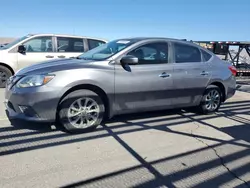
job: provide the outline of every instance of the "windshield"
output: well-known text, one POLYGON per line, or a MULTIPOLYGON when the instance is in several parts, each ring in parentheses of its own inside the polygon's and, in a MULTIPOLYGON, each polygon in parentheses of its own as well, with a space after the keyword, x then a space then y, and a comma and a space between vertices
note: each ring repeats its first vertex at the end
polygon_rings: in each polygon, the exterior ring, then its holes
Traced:
POLYGON ((134 40, 116 40, 112 41, 97 47, 77 57, 80 59, 97 60, 103 60, 108 58, 119 52, 124 49, 133 44, 137 41, 134 40))
POLYGON ((30 35, 25 35, 27 36, 24 36, 13 41, 14 42, 9 43, 6 45, 0 48, 3 49, 7 49, 15 45, 21 41, 25 39, 30 37, 30 35))

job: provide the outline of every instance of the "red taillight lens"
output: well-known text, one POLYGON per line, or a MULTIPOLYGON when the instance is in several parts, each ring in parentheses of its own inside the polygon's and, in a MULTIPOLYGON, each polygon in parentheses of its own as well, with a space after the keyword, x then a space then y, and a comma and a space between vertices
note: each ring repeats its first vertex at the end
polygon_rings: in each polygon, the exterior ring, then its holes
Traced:
POLYGON ((234 66, 230 66, 228 67, 230 71, 231 71, 234 76, 238 75, 237 74, 237 70, 234 66))

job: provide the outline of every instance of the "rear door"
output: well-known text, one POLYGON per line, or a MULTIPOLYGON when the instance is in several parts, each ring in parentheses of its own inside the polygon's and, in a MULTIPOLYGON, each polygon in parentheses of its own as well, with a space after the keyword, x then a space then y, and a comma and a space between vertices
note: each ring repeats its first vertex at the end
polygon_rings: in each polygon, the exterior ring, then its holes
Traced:
POLYGON ((85 50, 84 39, 82 38, 70 37, 66 37, 56 36, 55 39, 56 53, 55 51, 54 58, 57 58, 62 59, 66 58, 75 57, 81 55, 85 50))
POLYGON ((171 92, 173 88, 173 82, 172 78, 173 66, 170 61, 169 54, 169 47, 167 42, 151 42, 132 49, 127 55, 132 55, 138 57, 139 61, 138 65, 133 65, 121 66, 120 64, 116 64, 115 69, 115 92, 116 110, 122 113, 129 112, 144 111, 148 111, 162 109, 171 108, 172 102, 171 100, 172 98, 171 92))
POLYGON ((195 46, 180 42, 173 42, 174 63, 174 69, 173 76, 174 88, 176 91, 176 95, 173 100, 173 104, 178 107, 190 106, 198 104, 209 81, 212 74, 209 71, 209 63, 203 61, 203 57, 199 48, 195 46))

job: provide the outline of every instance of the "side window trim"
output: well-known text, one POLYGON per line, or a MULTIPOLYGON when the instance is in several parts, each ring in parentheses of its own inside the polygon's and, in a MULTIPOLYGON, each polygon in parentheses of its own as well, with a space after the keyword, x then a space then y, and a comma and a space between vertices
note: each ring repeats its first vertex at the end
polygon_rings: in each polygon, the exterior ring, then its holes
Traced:
POLYGON ((58 48, 57 45, 58 47, 57 40, 58 36, 54 36, 54 51, 55 49, 54 53, 57 53, 58 52, 58 48))
POLYGON ((53 53, 54 52, 53 49, 54 49, 53 46, 53 35, 38 35, 40 36, 35 36, 27 40, 22 42, 22 43, 19 44, 22 45, 23 45, 28 42, 35 39, 44 37, 48 37, 49 38, 50 36, 51 40, 52 46, 52 51, 51 52, 47 51, 39 51, 31 52, 27 51, 26 53, 53 53))
POLYGON ((52 36, 52 43, 53 53, 57 52, 56 46, 57 48, 57 43, 56 36, 52 36))
MULTIPOLYGON (((168 47, 168 62, 166 63, 146 63, 144 64, 145 63, 140 64, 139 62, 139 65, 144 65, 142 66, 149 65, 164 65, 164 64, 166 65, 172 63, 171 51, 172 51, 170 42, 168 41, 153 41, 155 42, 149 41, 151 42, 144 42, 141 44, 137 46, 132 48, 123 55, 123 56, 128 54, 134 50, 135 50, 148 44, 157 43, 165 43, 168 47)), ((119 58, 120 59, 123 57, 119 58)))
POLYGON ((202 63, 206 62, 203 55, 202 51, 199 47, 199 49, 201 56, 201 61, 202 63))
POLYGON ((85 52, 89 51, 88 38, 83 38, 84 49, 84 53, 85 52))
POLYGON ((202 62, 207 62, 203 54, 203 52, 201 48, 200 50, 202 57, 202 62))
POLYGON ((168 60, 169 61, 168 64, 172 63, 171 64, 175 63, 174 48, 174 44, 170 41, 169 40, 168 45, 169 50, 168 51, 169 53, 168 57, 169 55, 168 60))

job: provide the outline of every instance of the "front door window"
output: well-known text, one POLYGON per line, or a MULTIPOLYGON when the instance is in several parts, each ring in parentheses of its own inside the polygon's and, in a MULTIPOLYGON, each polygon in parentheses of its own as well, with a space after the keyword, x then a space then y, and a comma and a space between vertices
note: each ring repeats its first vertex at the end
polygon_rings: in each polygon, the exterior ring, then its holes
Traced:
POLYGON ((52 42, 52 37, 46 36, 42 36, 44 37, 37 37, 32 39, 28 41, 23 44, 25 46, 27 54, 28 53, 29 53, 36 52, 34 53, 41 52, 51 52, 53 51, 52 42))

